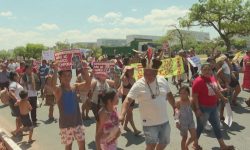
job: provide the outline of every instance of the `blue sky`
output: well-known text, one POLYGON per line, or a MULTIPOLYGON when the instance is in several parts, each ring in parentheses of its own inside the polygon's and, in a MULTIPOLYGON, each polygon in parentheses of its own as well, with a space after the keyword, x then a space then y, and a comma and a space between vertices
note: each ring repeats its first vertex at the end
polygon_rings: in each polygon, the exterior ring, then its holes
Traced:
MULTIPOLYGON (((144 2, 146 0, 0 0, 0 49, 10 49, 19 46, 25 45, 27 42, 40 43, 44 44, 48 46, 53 46, 55 42, 59 41, 78 42, 92 42, 99 38, 124 38, 129 34, 163 35, 170 27, 167 25, 177 24, 177 18, 185 15, 192 4, 198 1, 196 0, 157 0, 144 2)), ((195 30, 210 32, 211 37, 218 35, 212 29, 205 29, 195 28, 195 30)))

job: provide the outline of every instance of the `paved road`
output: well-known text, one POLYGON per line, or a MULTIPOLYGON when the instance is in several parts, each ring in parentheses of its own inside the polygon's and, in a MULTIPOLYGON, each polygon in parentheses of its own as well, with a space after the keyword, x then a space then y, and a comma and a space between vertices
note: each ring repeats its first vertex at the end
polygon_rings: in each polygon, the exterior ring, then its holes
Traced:
MULTIPOLYGON (((22 149, 37 150, 59 150, 64 148, 60 141, 58 122, 54 121, 52 122, 48 121, 48 107, 44 106, 38 109, 38 121, 39 125, 34 130, 34 134, 33 136, 36 141, 34 143, 30 144, 27 143, 28 136, 21 137, 17 138, 12 137, 18 144, 22 149)), ((234 122, 230 128, 226 127, 222 129, 225 142, 231 144, 235 145, 236 149, 241 150, 250 150, 250 118, 249 120, 250 109, 244 102, 245 99, 250 96, 250 94, 243 91, 240 94, 238 99, 240 106, 233 108, 234 116, 234 122)), ((118 141, 118 145, 119 149, 130 150, 141 150, 145 149, 144 139, 143 135, 136 137, 131 133, 127 133, 123 131, 121 136, 118 141)), ((5 107, 0 104, 0 127, 4 128, 8 131, 11 131, 15 126, 13 117, 11 117, 9 107, 5 107)), ((172 112, 168 104, 169 111, 168 112, 170 120, 171 130, 171 140, 170 144, 167 149, 174 150, 180 150, 180 142, 181 138, 179 132, 175 127, 173 121, 172 112)), ((200 143, 204 150, 219 150, 218 144, 212 131, 208 132, 204 132, 201 136, 200 143)), ((90 115, 93 119, 90 121, 85 121, 84 123, 86 127, 86 149, 95 149, 94 135, 95 133, 95 122, 91 111, 90 115)), ((142 129, 140 122, 138 107, 134 111, 134 118, 136 126, 141 130, 142 129)), ((171 89, 174 94, 176 93, 176 89, 171 83, 170 85, 171 89)), ((58 110, 56 106, 55 111, 55 117, 58 118, 58 110)), ((76 143, 74 141, 73 149, 77 149, 76 143)))

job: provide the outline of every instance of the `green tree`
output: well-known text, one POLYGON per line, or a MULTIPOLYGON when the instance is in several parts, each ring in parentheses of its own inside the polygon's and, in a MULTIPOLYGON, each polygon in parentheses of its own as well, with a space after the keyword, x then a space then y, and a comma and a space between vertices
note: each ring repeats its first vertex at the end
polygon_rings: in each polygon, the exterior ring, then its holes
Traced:
POLYGON ((67 50, 71 48, 70 43, 66 42, 62 42, 58 41, 57 43, 56 41, 56 46, 53 48, 57 51, 66 50, 67 48, 67 50))
POLYGON ((26 47, 22 46, 20 46, 15 48, 14 49, 14 55, 15 57, 19 56, 23 57, 24 61, 25 60, 26 54, 26 47))
POLYGON ((233 44, 235 48, 238 49, 243 49, 247 47, 247 41, 244 39, 236 38, 231 40, 232 44, 232 46, 233 44))
POLYGON ((230 40, 233 36, 238 35, 249 35, 250 31, 250 1, 240 0, 199 0, 199 2, 192 5, 191 9, 190 7, 190 12, 185 17, 181 18, 180 19, 180 25, 183 27, 199 26, 206 27, 213 27, 218 33, 223 40, 225 44, 228 51, 231 49, 231 42, 230 40))
POLYGON ((2 50, 0 50, 0 58, 3 59, 7 59, 11 58, 12 54, 10 51, 2 50))
POLYGON ((26 54, 28 58, 32 58, 36 59, 41 57, 42 56, 42 52, 45 48, 43 44, 34 44, 30 43, 26 45, 26 54))

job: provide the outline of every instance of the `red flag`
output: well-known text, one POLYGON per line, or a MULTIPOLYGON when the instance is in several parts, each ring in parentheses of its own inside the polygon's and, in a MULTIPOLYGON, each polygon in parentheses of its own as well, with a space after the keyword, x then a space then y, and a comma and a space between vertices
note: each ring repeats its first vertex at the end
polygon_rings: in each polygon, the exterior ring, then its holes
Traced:
POLYGON ((152 48, 148 48, 147 53, 148 62, 149 64, 151 60, 153 55, 153 51, 152 48))

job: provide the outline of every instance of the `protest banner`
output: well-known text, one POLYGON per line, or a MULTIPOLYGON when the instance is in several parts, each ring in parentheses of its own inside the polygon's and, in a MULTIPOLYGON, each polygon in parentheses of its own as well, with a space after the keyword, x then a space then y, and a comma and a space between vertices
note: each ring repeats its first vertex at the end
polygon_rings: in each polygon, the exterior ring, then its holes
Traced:
MULTIPOLYGON (((173 76, 177 76, 183 74, 184 72, 184 70, 183 61, 181 57, 178 56, 174 58, 170 58, 162 60, 162 64, 158 71, 158 75, 164 76, 166 78, 173 76)), ((143 77, 143 68, 141 64, 141 63, 130 64, 134 69, 134 78, 137 80, 143 77)))
POLYGON ((82 58, 81 54, 79 50, 64 50, 66 51, 61 51, 54 54, 55 59, 58 64, 59 69, 62 70, 69 70, 73 69, 80 68, 82 67, 81 62, 82 58))
POLYGON ((42 51, 42 59, 45 60, 49 61, 50 60, 54 60, 54 50, 50 50, 46 51, 42 51))
POLYGON ((187 59, 193 67, 200 67, 201 65, 201 61, 199 57, 198 56, 195 56, 191 57, 187 58, 187 59))
POLYGON ((93 72, 94 74, 101 73, 107 73, 107 75, 110 71, 110 68, 114 68, 115 64, 110 62, 94 62, 93 65, 93 72))

